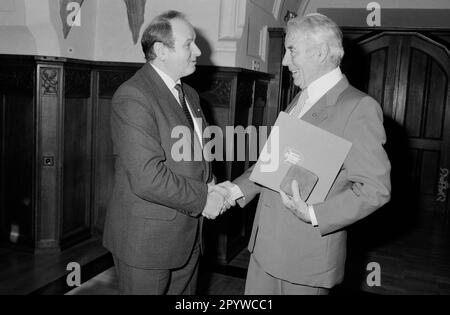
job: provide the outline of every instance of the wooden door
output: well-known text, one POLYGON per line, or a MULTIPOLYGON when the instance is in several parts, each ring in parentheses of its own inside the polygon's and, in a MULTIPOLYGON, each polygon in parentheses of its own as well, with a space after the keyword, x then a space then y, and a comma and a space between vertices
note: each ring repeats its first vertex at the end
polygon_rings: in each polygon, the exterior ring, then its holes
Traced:
POLYGON ((412 32, 383 32, 357 41, 351 38, 346 44, 346 57, 342 66, 351 83, 376 99, 382 105, 385 116, 385 126, 388 140, 386 146, 392 165, 392 191, 393 203, 396 207, 409 208, 411 214, 416 210, 419 218, 424 211, 439 214, 448 213, 448 183, 450 164, 450 81, 450 54, 447 48, 421 34, 412 32))

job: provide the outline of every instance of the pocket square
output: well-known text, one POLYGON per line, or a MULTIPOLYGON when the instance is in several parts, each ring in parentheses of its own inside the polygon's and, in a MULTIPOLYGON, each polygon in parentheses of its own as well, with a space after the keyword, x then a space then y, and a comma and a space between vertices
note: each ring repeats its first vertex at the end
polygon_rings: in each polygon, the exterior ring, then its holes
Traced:
POLYGON ((299 193, 302 200, 305 201, 307 200, 315 186, 318 180, 318 176, 312 172, 300 166, 296 165, 292 165, 289 169, 282 181, 279 188, 292 198, 293 194, 291 187, 293 180, 297 180, 299 188, 299 193))

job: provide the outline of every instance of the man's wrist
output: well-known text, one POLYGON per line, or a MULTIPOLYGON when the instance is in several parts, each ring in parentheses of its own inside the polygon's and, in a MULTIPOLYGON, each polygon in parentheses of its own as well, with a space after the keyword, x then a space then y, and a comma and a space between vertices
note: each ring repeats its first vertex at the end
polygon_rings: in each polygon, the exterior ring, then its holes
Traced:
POLYGON ((236 184, 232 184, 234 185, 230 188, 231 196, 231 198, 234 200, 240 199, 240 198, 244 197, 244 196, 240 188, 236 184))

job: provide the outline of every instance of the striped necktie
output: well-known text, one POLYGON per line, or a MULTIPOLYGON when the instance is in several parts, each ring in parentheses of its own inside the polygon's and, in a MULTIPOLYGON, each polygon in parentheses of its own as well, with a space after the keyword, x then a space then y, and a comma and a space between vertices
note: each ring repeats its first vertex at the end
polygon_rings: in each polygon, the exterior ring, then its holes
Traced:
POLYGON ((176 83, 175 88, 177 91, 179 96, 179 100, 182 107, 184 113, 189 123, 189 125, 195 132, 193 120, 186 103, 185 96, 184 92, 181 85, 176 83))

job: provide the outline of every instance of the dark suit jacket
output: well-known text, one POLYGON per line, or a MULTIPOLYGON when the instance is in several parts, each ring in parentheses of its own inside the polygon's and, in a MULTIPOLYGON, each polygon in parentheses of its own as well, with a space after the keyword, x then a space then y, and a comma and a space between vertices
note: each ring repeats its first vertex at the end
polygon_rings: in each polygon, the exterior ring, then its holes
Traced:
MULTIPOLYGON (((146 64, 129 80, 119 87, 112 99, 111 126, 115 165, 114 187, 105 222, 104 237, 104 246, 125 263, 138 268, 153 269, 170 269, 180 267, 187 261, 192 250, 201 219, 201 213, 206 203, 207 195, 207 184, 212 177, 210 164, 203 159, 199 161, 176 161, 172 156, 172 145, 180 140, 178 133, 173 139, 171 133, 175 127, 189 124, 178 102, 151 65, 146 64)), ((203 118, 203 128, 206 124, 199 103, 198 94, 190 87, 183 84, 186 97, 195 115, 203 118)), ((195 135, 189 142, 191 153, 194 158, 194 148, 201 150, 198 139, 195 135)))
MULTIPOLYGON (((249 248, 266 272, 278 278, 294 283, 317 287, 329 288, 340 282, 343 278, 346 253, 346 233, 344 228, 370 214, 390 199, 390 164, 383 147, 386 139, 383 124, 383 115, 379 104, 372 98, 349 85, 347 79, 343 78, 314 105, 301 119, 352 142, 352 147, 324 203, 313 204, 319 226, 315 227, 298 219, 285 208, 278 193, 255 184, 248 180, 252 168, 235 181, 242 191, 246 199, 239 201, 242 206, 249 202, 257 193, 261 193, 254 222, 249 248)), ((287 109, 288 112, 297 102, 299 94, 287 109)))

